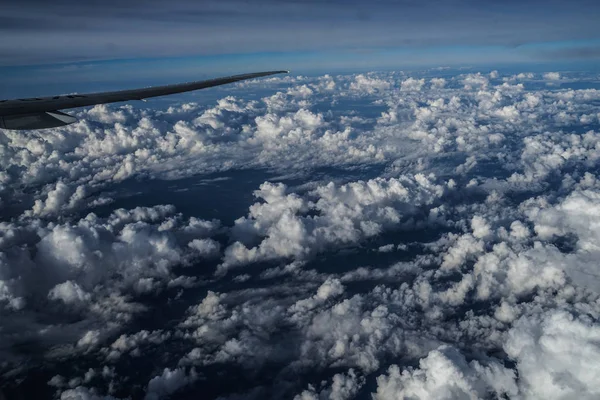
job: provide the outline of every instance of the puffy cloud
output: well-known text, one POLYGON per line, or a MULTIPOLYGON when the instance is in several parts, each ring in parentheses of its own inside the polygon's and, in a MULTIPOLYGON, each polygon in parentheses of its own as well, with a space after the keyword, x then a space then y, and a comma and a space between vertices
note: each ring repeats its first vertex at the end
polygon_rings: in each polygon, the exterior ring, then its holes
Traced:
POLYGON ((210 239, 194 239, 187 245, 191 248, 198 252, 201 256, 206 257, 211 257, 218 256, 220 249, 220 245, 217 241, 210 239))
POLYGON ((226 96, 211 104, 185 103, 161 110, 105 105, 78 112, 83 121, 34 136, 12 131, 0 132, 0 209, 5 217, 0 224, 0 367, 4 377, 24 376, 37 360, 60 397, 85 399, 127 395, 133 384, 152 398, 185 395, 201 377, 221 388, 226 375, 237 387, 210 393, 238 398, 346 399, 364 393, 365 383, 378 377, 378 398, 479 398, 489 396, 520 398, 596 396, 595 327, 600 311, 594 266, 598 257, 598 136, 595 125, 600 90, 531 89, 518 82, 537 78, 525 72, 499 81, 499 74, 451 75, 449 71, 428 81, 397 72, 321 77, 281 77, 239 85, 252 89, 252 98, 226 96), (202 185, 202 195, 173 191, 173 203, 184 204, 182 215, 171 205, 118 209, 138 183, 151 182, 143 201, 151 203, 156 180, 186 178, 172 185, 202 185), (205 217, 230 206, 233 211, 221 221, 205 217), (281 90, 262 99, 254 94, 263 87, 281 90), (204 173, 239 169, 247 171, 214 177, 204 173), (237 370, 242 376, 269 377, 265 380, 236 380, 237 370), (154 357, 158 366, 145 368, 145 356, 154 357), (38 359, 23 353, 34 345, 38 359), (238 266, 242 274, 222 274, 238 266), (576 369, 578 359, 584 360, 585 371, 576 369), (256 189, 254 204, 246 188, 256 189))
MULTIPOLYGON (((466 263, 467 259, 471 258, 475 255, 481 254, 484 250, 484 246, 483 242, 477 239, 477 236, 474 231, 473 235, 468 234, 458 237, 454 244, 449 247, 443 258, 443 262, 441 266, 444 269, 452 269, 461 267, 466 263)), ((482 231, 487 234, 489 229, 486 225, 480 226, 475 225, 474 229, 479 235, 482 231)), ((480 220, 475 217, 472 219, 476 222, 480 220)))
POLYGON ((60 395, 60 400, 119 400, 111 395, 105 396, 97 394, 95 390, 83 386, 79 386, 75 388, 63 391, 60 395))
POLYGON ((379 252, 383 252, 385 253, 393 251, 395 248, 396 247, 392 244, 386 244, 388 245, 380 246, 378 249, 379 252))
POLYGON ((486 89, 489 83, 489 79, 480 73, 470 74, 466 75, 463 79, 464 89, 467 90, 471 90, 476 88, 479 89, 486 89))
POLYGON ((553 81, 560 80, 561 78, 561 76, 559 72, 549 72, 543 74, 543 78, 546 80, 553 81))
POLYGON ((195 256, 187 245, 189 241, 201 241, 214 232, 218 223, 193 219, 187 221, 175 213, 173 207, 158 206, 153 208, 140 207, 132 210, 116 210, 106 218, 100 218, 92 213, 77 221, 61 223, 39 221, 35 224, 18 227, 9 225, 3 227, 4 239, 13 238, 4 243, 0 267, 0 299, 6 307, 2 338, 8 345, 24 338, 37 341, 48 348, 63 345, 62 351, 88 351, 99 346, 113 333, 117 332, 135 316, 144 311, 145 307, 131 300, 131 296, 164 290, 176 276, 171 268, 192 262, 195 256), (76 317, 72 323, 49 324, 43 329, 33 322, 40 317, 38 306, 56 318, 76 317), (24 312, 20 320, 14 320, 14 309, 20 309, 24 312), (14 329, 19 329, 21 338, 14 336, 14 329), (19 321, 15 326, 12 321, 19 321))
POLYGON ((405 220, 415 211, 417 206, 430 205, 445 193, 445 187, 432 182, 432 178, 419 174, 412 177, 405 177, 355 182, 340 186, 331 183, 317 188, 312 192, 313 198, 303 198, 295 194, 287 194, 285 185, 266 183, 262 185, 260 190, 255 192, 255 196, 263 199, 265 203, 257 203, 251 206, 249 216, 237 220, 233 230, 234 235, 243 239, 226 248, 224 262, 221 266, 222 273, 232 266, 269 259, 291 257, 300 259, 308 257, 329 247, 355 243, 364 238, 373 236, 390 229, 400 229, 415 226, 405 220), (258 246, 248 248, 243 242, 262 238, 258 246), (318 215, 309 215, 310 210, 318 215))
POLYGON ((597 226, 599 226, 598 212, 600 205, 600 192, 592 189, 576 190, 571 193, 563 200, 554 206, 540 207, 530 203, 526 208, 529 217, 534 223, 534 230, 539 238, 551 241, 562 239, 567 246, 571 240, 574 253, 561 257, 565 272, 578 284, 594 290, 600 294, 600 281, 597 277, 593 260, 600 256, 600 248, 597 243, 599 239, 597 226))
POLYGON ((78 284, 72 281, 67 281, 58 284, 51 289, 48 294, 48 298, 54 300, 61 300, 67 305, 71 304, 75 304, 84 303, 90 300, 91 295, 83 290, 78 284))
POLYGON ((505 396, 513 398, 519 394, 518 388, 515 382, 515 372, 494 361, 486 365, 475 361, 467 362, 464 356, 454 348, 447 346, 443 346, 438 349, 430 352, 426 358, 420 360, 420 369, 409 369, 402 371, 395 365, 390 367, 387 375, 382 375, 377 378, 377 391, 373 395, 374 400, 392 400, 409 398, 414 399, 479 399, 493 395, 499 398, 505 396))
POLYGON ((145 330, 143 330, 131 335, 122 334, 106 349, 107 355, 107 359, 113 361, 119 358, 126 353, 136 356, 140 356, 141 352, 140 347, 144 345, 156 345, 161 344, 170 338, 171 334, 169 332, 155 331, 150 332, 145 330))
POLYGON ((447 81, 443 78, 432 78, 430 81, 432 89, 433 88, 440 89, 445 87, 447 83, 447 81))
POLYGON ((327 279, 317 290, 317 294, 310 298, 297 301, 290 309, 290 311, 296 314, 300 319, 303 314, 310 310, 311 310, 324 303, 331 298, 336 297, 344 293, 344 287, 338 279, 327 279))
POLYGON ((330 386, 323 389, 317 393, 316 389, 313 386, 294 397, 294 400, 348 400, 354 398, 360 388, 364 385, 365 381, 364 377, 357 376, 357 375, 353 369, 349 369, 347 374, 335 374, 333 378, 330 386))
POLYGON ((189 374, 182 368, 178 368, 173 370, 165 368, 162 374, 156 376, 149 381, 146 394, 145 399, 150 400, 156 400, 164 398, 174 393, 187 385, 194 382, 198 377, 193 367, 189 372, 189 374))
MULTIPOLYGON (((409 78, 401 82, 401 91, 420 91, 422 87, 426 84, 424 79, 419 79, 409 78)), ((440 88, 444 86, 444 79, 440 80, 436 80, 435 83, 432 80, 432 84, 440 88)))
POLYGON ((505 82, 509 82, 513 83, 517 81, 533 80, 535 78, 535 74, 534 74, 530 72, 525 72, 527 73, 520 73, 513 75, 509 77, 504 77, 503 80, 505 82))
POLYGON ((597 361, 600 354, 600 330, 596 320, 585 315, 575 316, 565 311, 553 310, 537 316, 523 317, 517 321, 510 331, 504 348, 508 355, 517 362, 517 368, 519 375, 519 386, 524 398, 536 398, 557 399, 571 398, 592 399, 600 395, 599 365, 597 361))
POLYGON ((358 74, 354 79, 354 81, 350 83, 349 89, 353 91, 362 92, 369 94, 371 94, 377 91, 383 91, 388 90, 392 85, 387 81, 373 77, 362 75, 364 74, 358 74))
POLYGON ((59 212, 75 208, 86 197, 85 186, 79 186, 74 190, 70 187, 59 180, 54 189, 49 191, 45 201, 40 200, 36 200, 30 214, 37 216, 46 216, 59 213, 59 212))

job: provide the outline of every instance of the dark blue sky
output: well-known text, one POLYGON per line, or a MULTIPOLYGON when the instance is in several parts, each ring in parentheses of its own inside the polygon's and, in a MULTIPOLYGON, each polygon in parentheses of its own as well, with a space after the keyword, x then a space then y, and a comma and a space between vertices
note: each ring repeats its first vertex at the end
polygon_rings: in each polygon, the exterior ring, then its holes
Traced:
POLYGON ((427 66, 553 62, 594 62, 600 59, 600 3, 596 0, 525 0, 521 1, 429 0, 368 0, 256 0, 250 1, 232 0, 149 0, 57 1, 23 0, 3 3, 0 19, 0 64, 3 85, 20 85, 42 79, 41 75, 51 74, 56 80, 119 81, 175 79, 206 74, 234 73, 258 69, 290 69, 296 72, 367 68, 379 69, 427 66), (22 69, 23 65, 54 65, 50 68, 22 69), (110 65, 96 63, 103 60, 113 60, 110 65))
MULTIPOLYGON (((116 0, 90 1, 60 0, 54 1, 25 0, 3 4, 0 28, 0 63, 7 65, 94 59, 269 52, 283 52, 333 50, 366 51, 383 48, 414 48, 465 45, 516 47, 534 43, 599 39, 600 2, 592 0, 526 0, 522 1, 426 0, 371 0, 367 1, 349 0, 264 0, 242 1, 221 0, 121 1, 116 0)), ((557 57, 568 55, 557 53, 557 57)))

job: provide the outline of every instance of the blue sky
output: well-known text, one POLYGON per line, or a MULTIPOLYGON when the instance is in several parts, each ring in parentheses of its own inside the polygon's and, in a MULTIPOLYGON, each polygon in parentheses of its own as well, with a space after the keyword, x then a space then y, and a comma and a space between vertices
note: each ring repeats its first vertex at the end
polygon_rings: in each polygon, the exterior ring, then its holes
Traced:
POLYGON ((80 2, 71 0, 44 1, 26 0, 5 5, 0 20, 0 84, 0 97, 12 94, 19 88, 25 93, 52 88, 52 84, 83 83, 96 87, 140 83, 149 84, 266 69, 290 69, 297 73, 471 65, 550 64, 593 66, 600 60, 600 2, 589 0, 560 1, 556 0, 492 1, 454 0, 395 1, 385 0, 360 1, 280 0, 233 1, 229 0, 116 1, 112 0, 80 2))

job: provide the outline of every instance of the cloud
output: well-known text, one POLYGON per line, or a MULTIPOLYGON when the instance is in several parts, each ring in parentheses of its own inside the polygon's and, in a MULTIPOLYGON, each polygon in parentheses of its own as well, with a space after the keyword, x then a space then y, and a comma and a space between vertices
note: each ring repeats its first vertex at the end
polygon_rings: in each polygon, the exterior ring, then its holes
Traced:
POLYGON ((72 304, 85 303, 89 301, 91 297, 91 295, 83 290, 77 283, 70 281, 65 281, 65 282, 58 284, 52 288, 48 294, 48 298, 52 300, 62 300, 66 305, 72 304))
POLYGON ((104 396, 96 394, 95 391, 82 386, 78 386, 78 387, 61 392, 60 399, 63 400, 119 400, 112 396, 104 396))
MULTIPOLYGON (((550 85, 533 91, 519 81, 537 78, 524 72, 504 79, 481 73, 452 75, 447 71, 427 84, 419 74, 375 73, 289 79, 290 86, 267 98, 224 97, 210 104, 183 103, 164 110, 109 106, 80 111, 84 121, 33 137, 12 131, 1 131, 0 282, 0 371, 9 384, 39 367, 57 398, 97 398, 128 395, 133 385, 150 398, 193 394, 200 388, 216 398, 347 399, 372 393, 377 398, 446 398, 583 396, 599 391, 595 376, 595 325, 600 314, 597 273, 598 241, 596 230, 600 188, 597 178, 597 89, 555 90, 550 85), (143 196, 144 204, 177 203, 123 209, 143 196), (144 194, 129 197, 142 185, 144 194), (36 359, 23 351, 35 348, 36 359)), ((561 71, 561 79, 575 79, 571 73, 561 71)), ((258 82, 243 86, 254 92, 258 82)), ((280 85, 276 80, 259 85, 280 85)))
POLYGON ((56 184, 55 189, 48 192, 46 201, 44 201, 37 199, 31 211, 31 215, 40 216, 46 216, 59 213, 61 211, 72 209, 86 197, 85 190, 85 186, 78 186, 74 191, 67 185, 60 181, 56 184))
POLYGON ((418 174, 413 177, 406 177, 355 182, 339 187, 332 183, 316 188, 313 192, 314 199, 300 197, 295 194, 286 194, 287 188, 282 184, 275 185, 268 183, 263 184, 260 190, 255 192, 255 196, 264 199, 265 203, 257 203, 251 206, 249 216, 238 220, 232 229, 233 235, 242 238, 226 249, 224 262, 220 267, 222 272, 237 265, 277 258, 294 258, 303 259, 327 248, 355 243, 365 238, 379 234, 394 227, 408 229, 415 224, 405 221, 418 206, 431 204, 445 193, 445 187, 430 181, 434 178, 418 174), (248 248, 242 242, 263 237, 258 246, 248 248), (318 216, 306 215, 311 211, 316 212, 318 216))
POLYGON ((509 333, 507 342, 504 347, 509 356, 517 361, 517 368, 519 372, 521 393, 526 398, 542 397, 552 399, 575 397, 585 399, 597 397, 600 392, 600 383, 598 379, 598 365, 596 361, 600 350, 598 343, 600 332, 596 323, 586 315, 575 316, 568 312, 556 310, 547 312, 535 317, 524 317, 517 321, 509 333))
POLYGON ((463 81, 465 90, 471 90, 474 88, 486 88, 489 83, 489 79, 480 73, 474 74, 469 74, 464 77, 463 81))
POLYGON ((156 400, 167 397, 180 389, 193 382, 198 378, 194 369, 190 370, 188 375, 184 369, 180 368, 172 370, 165 368, 162 374, 152 378, 149 382, 145 399, 150 400, 156 400))
MULTIPOLYGON (((409 78, 401 82, 401 91, 420 91, 422 87, 423 87, 425 83, 425 79, 420 79, 420 80, 412 78, 409 78)), ((443 82, 439 80, 438 80, 436 81, 435 82, 435 86, 440 88, 443 87, 443 82)))
POLYGON ((435 88, 439 89, 444 88, 447 82, 444 78, 432 78, 430 81, 432 89, 433 88, 435 88))
POLYGON ((543 76, 544 79, 552 81, 559 80, 561 79, 561 76, 559 72, 546 72, 548 73, 544 73, 543 76))
POLYGON ((212 233, 211 221, 181 220, 181 216, 175 215, 173 207, 158 206, 153 208, 120 209, 103 219, 91 214, 75 222, 56 223, 39 221, 31 225, 3 227, 4 238, 17 234, 16 242, 28 245, 11 249, 14 243, 3 244, 3 260, 0 277, 2 283, 1 300, 5 315, 2 352, 10 352, 10 348, 17 338, 12 333, 18 329, 22 338, 41 342, 50 348, 62 344, 65 352, 72 343, 71 351, 86 351, 95 348, 130 321, 134 316, 144 311, 145 307, 131 300, 130 296, 161 291, 176 277, 170 269, 191 262, 195 256, 185 249, 188 241, 201 240, 212 233), (50 326, 45 330, 38 330, 34 321, 40 317, 35 305, 46 303, 44 310, 55 318, 63 318, 68 315, 77 316, 76 322, 50 326), (14 309, 24 310, 20 320, 10 319, 14 309), (169 230, 160 229, 170 220, 169 230))
POLYGON ((464 356, 457 350, 449 346, 443 346, 430 352, 426 358, 422 359, 419 363, 420 368, 401 371, 397 366, 393 365, 389 368, 387 375, 380 375, 377 379, 377 391, 373 395, 374 400, 391 400, 408 398, 421 399, 435 398, 440 399, 454 399, 463 398, 473 399, 484 398, 492 394, 498 397, 505 396, 516 397, 519 393, 515 380, 514 372, 497 363, 493 362, 488 365, 483 365, 476 361, 467 362, 464 356))
POLYGON ((349 89, 354 91, 361 92, 365 92, 371 94, 377 91, 384 91, 390 88, 390 83, 384 80, 378 79, 360 74, 355 77, 354 82, 351 82, 349 89))
POLYGON ((170 332, 154 331, 151 332, 143 330, 131 335, 122 334, 106 349, 107 353, 106 357, 108 360, 115 361, 123 355, 128 354, 136 356, 141 356, 141 346, 148 345, 157 345, 163 343, 171 337, 170 332))
MULTIPOLYGON (((538 237, 552 242, 558 239, 564 239, 568 244, 570 239, 573 247, 571 253, 561 259, 565 266, 564 269, 571 279, 578 284, 596 291, 600 290, 600 279, 590 261, 598 256, 597 234, 595 228, 597 221, 594 211, 598 206, 600 194, 597 190, 588 189, 574 191, 556 205, 548 207, 536 207, 533 203, 527 209, 529 217, 534 223, 534 230, 538 237)), ((586 176, 591 179, 591 174, 586 176)))
POLYGON ((210 239, 193 239, 187 246, 195 250, 202 256, 207 257, 211 257, 218 256, 220 251, 220 244, 214 240, 210 239))
POLYGON ((314 387, 311 387, 300 394, 294 397, 294 400, 317 400, 321 399, 328 400, 346 400, 354 398, 357 393, 364 384, 365 380, 364 377, 357 376, 353 369, 349 369, 347 374, 336 374, 333 378, 330 387, 323 388, 318 394, 314 387))

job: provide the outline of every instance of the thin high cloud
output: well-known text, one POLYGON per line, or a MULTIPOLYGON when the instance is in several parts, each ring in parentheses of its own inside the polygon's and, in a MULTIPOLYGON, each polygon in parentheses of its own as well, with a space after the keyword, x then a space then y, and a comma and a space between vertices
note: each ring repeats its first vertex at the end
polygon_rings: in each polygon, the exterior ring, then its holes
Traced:
POLYGON ((530 43, 598 38, 597 23, 600 10, 597 2, 585 0, 572 2, 529 0, 522 2, 475 2, 466 0, 417 2, 373 1, 330 2, 312 1, 196 1, 179 0, 166 3, 158 1, 144 2, 80 2, 65 0, 51 3, 30 0, 4 5, 0 31, 4 39, 0 45, 0 64, 24 64, 96 59, 242 53, 349 50, 408 47, 470 45, 488 45, 513 46, 530 43))

